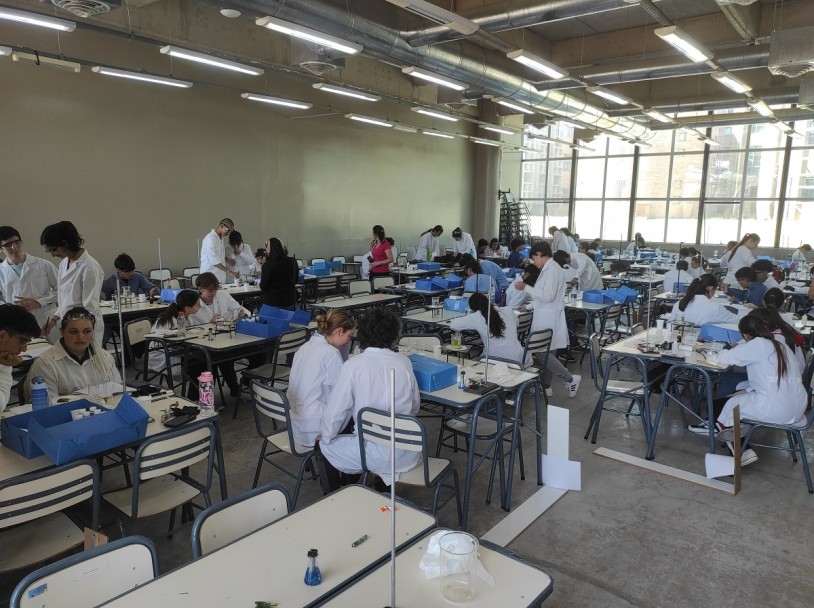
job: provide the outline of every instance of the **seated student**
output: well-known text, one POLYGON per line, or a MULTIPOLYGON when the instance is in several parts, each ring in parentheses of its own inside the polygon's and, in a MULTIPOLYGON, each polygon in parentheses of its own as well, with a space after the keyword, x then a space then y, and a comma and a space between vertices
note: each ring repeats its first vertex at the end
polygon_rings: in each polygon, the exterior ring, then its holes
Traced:
POLYGON ((517 338, 517 316, 511 308, 491 306, 486 296, 478 292, 469 297, 469 308, 476 313, 451 319, 450 326, 455 331, 472 330, 477 331, 484 346, 484 354, 523 365, 531 364, 531 356, 525 361, 521 361, 524 348, 517 338))
POLYGON ((663 283, 664 292, 670 292, 674 291, 675 285, 677 283, 685 285, 689 284, 694 279, 688 272, 688 263, 682 259, 676 262, 676 268, 665 273, 663 283))
MULTIPOLYGON (((502 293, 509 285, 509 280, 508 278, 500 266, 488 259, 477 260, 479 262, 482 274, 490 276, 493 280, 498 290, 502 293)), ((462 265, 465 265, 469 260, 473 260, 474 258, 468 254, 463 254, 461 260, 462 265)))
POLYGON ((464 270, 468 278, 464 282, 463 287, 464 293, 489 293, 490 289, 493 294, 493 301, 498 301, 500 297, 501 292, 497 287, 496 280, 483 272, 480 262, 470 257, 463 265, 464 270))
POLYGON ((780 287, 772 274, 774 271, 774 266, 770 260, 764 260, 756 260, 751 266, 754 271, 755 270, 757 282, 762 284, 767 290, 780 287))
POLYGON ((398 259, 398 248, 396 247, 394 239, 391 237, 385 237, 385 240, 390 244, 390 248, 392 255, 392 263, 396 263, 398 259))
POLYGON ((101 298, 104 300, 111 300, 113 295, 117 293, 117 276, 122 288, 128 287, 133 295, 139 295, 143 294, 153 296, 158 295, 158 290, 154 284, 141 273, 135 271, 135 264, 131 256, 125 253, 120 253, 114 261, 115 272, 104 279, 101 288, 101 298))
MULTIPOLYGON (((183 315, 186 319, 190 319, 200 309, 200 292, 190 289, 186 289, 179 292, 174 300, 158 317, 152 326, 151 333, 177 329, 179 317, 183 315)), ((155 372, 163 370, 167 366, 164 348, 155 348, 148 353, 148 368, 155 372)), ((174 367, 181 364, 181 356, 171 357, 170 366, 174 367)), ((189 375, 193 375, 192 370, 189 375)))
POLYGON ((801 371, 805 366, 805 357, 804 346, 806 342, 806 338, 784 319, 777 309, 770 305, 763 308, 754 309, 749 313, 758 316, 768 327, 776 339, 784 342, 794 354, 801 371))
POLYGON ((590 243, 587 253, 587 255, 592 256, 594 261, 597 266, 601 270, 601 265, 603 261, 604 256, 601 242, 598 238, 590 243))
POLYGON ((477 258, 480 259, 484 258, 487 254, 489 249, 489 243, 486 239, 482 238, 478 240, 476 248, 477 254, 477 258))
POLYGON ((524 240, 519 238, 514 238, 510 244, 510 251, 506 265, 510 268, 518 268, 524 265, 526 258, 521 252, 525 245, 526 244, 524 240))
POLYGON ((575 279, 577 275, 577 270, 570 265, 571 261, 570 255, 561 250, 554 252, 553 259, 561 268, 563 277, 566 283, 569 283, 575 279))
POLYGON ((293 438, 301 445, 311 447, 319 435, 321 428, 322 416, 343 364, 341 349, 350 343, 356 323, 346 310, 331 310, 326 314, 319 315, 315 318, 317 328, 308 341, 294 354, 287 393, 291 411, 291 419, 293 438))
MULTIPOLYGON (((683 297, 673 308, 669 316, 670 321, 677 320, 682 314, 684 321, 700 326, 706 323, 738 323, 738 315, 726 309, 723 304, 713 301, 717 288, 717 283, 713 276, 707 274, 693 280, 688 287, 683 297)), ((678 263, 684 262, 681 259, 678 263)))
POLYGON ((571 255, 572 261, 576 262, 577 270, 576 276, 571 282, 572 285, 579 285, 580 290, 599 290, 603 289, 603 282, 601 278, 601 273, 592 259, 587 254, 589 244, 586 242, 581 242, 577 253, 571 255))
POLYGON ((489 249, 486 253, 490 256, 501 256, 501 246, 499 240, 496 238, 492 238, 489 243, 489 249))
POLYGON ((24 362, 19 353, 26 351, 28 343, 33 339, 39 337, 41 333, 39 323, 33 315, 20 305, 4 304, 0 306, 0 414, 4 411, 9 401, 11 389, 13 383, 12 372, 12 367, 24 362))
MULTIPOLYGON (((746 385, 741 384, 738 391, 727 398, 715 423, 719 429, 731 428, 734 423, 732 411, 735 406, 740 406, 740 419, 747 418, 764 422, 783 424, 799 424, 804 422, 807 397, 802 381, 802 371, 796 359, 784 341, 776 339, 767 325, 758 315, 752 313, 742 318, 738 326, 745 341, 730 349, 719 352, 719 363, 723 365, 745 366, 748 379, 746 385)), ((749 449, 741 454, 741 465, 754 463, 758 458, 753 450, 749 449)))
POLYGON ((521 282, 525 284, 533 287, 539 274, 539 269, 530 263, 516 281, 511 283, 505 292, 506 302, 506 307, 513 309, 518 309, 522 306, 531 303, 531 296, 525 290, 517 288, 517 283, 521 282))
POLYGON ((694 255, 691 257, 690 264, 688 270, 688 274, 694 279, 699 277, 707 271, 703 266, 701 257, 698 255, 694 255))
POLYGON ((780 312, 785 302, 786 294, 778 288, 773 288, 766 291, 763 296, 763 303, 764 307, 769 307, 774 308, 785 322, 791 326, 793 326, 795 321, 793 313, 787 312, 780 312))
MULTIPOLYGON (((388 308, 372 308, 360 320, 357 337, 364 351, 346 362, 341 369, 322 416, 321 435, 315 445, 321 483, 325 494, 337 490, 341 483, 340 473, 357 475, 361 473, 361 454, 356 431, 349 431, 349 423, 355 420, 361 408, 371 407, 390 412, 390 395, 395 394, 395 413, 400 414, 417 414, 420 404, 420 393, 410 360, 405 355, 395 352, 393 348, 399 337, 401 325, 398 315, 388 308), (395 387, 390 386, 391 370, 395 370, 395 387)), ((385 484, 391 485, 394 480, 390 476, 390 448, 368 442, 365 447, 366 461, 369 470, 381 477, 385 484)), ((421 453, 397 449, 395 467, 397 482, 399 473, 411 470, 421 462, 421 453)))
POLYGON ((29 372, 27 385, 25 389, 26 397, 30 397, 30 387, 32 379, 39 376, 44 377, 51 402, 55 404, 57 397, 80 391, 84 391, 93 386, 110 383, 121 383, 121 378, 113 355, 102 348, 94 339, 94 328, 96 321, 93 315, 82 307, 74 307, 66 312, 60 321, 60 340, 35 360, 29 372))
POLYGON ((255 252, 255 259, 254 264, 252 268, 251 274, 256 275, 260 275, 262 272, 262 267, 265 262, 267 257, 267 251, 263 248, 258 248, 255 252))
POLYGON ((812 249, 811 245, 807 244, 802 244, 791 256, 791 262, 795 264, 797 267, 801 267, 802 264, 803 268, 807 262, 806 254, 811 253, 812 249))
POLYGON ((735 272, 735 277, 741 289, 734 289, 730 287, 726 292, 732 302, 743 303, 752 307, 759 307, 763 306, 762 299, 763 295, 767 290, 763 284, 758 282, 756 272, 750 267, 744 267, 735 272))
POLYGON ((252 253, 251 245, 243 242, 241 233, 233 229, 228 235, 229 247, 227 249, 227 257, 234 259, 234 263, 231 269, 238 274, 237 278, 231 275, 227 277, 229 283, 234 283, 240 278, 246 277, 252 273, 255 265, 255 259, 252 253))

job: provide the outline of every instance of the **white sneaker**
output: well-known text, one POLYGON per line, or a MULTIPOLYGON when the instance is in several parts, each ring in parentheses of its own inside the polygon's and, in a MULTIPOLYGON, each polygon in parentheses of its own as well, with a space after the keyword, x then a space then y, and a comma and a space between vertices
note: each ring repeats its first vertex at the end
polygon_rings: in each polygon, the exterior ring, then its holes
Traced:
POLYGON ((569 398, 573 398, 576 396, 581 380, 581 375, 572 375, 572 381, 569 383, 565 382, 568 390, 569 398))
POLYGON ((545 387, 545 395, 548 397, 553 397, 554 393, 552 388, 551 387, 547 387, 546 389, 545 387))
POLYGON ((759 456, 751 449, 747 449, 742 452, 741 457, 741 466, 745 466, 753 463, 757 461, 759 456))

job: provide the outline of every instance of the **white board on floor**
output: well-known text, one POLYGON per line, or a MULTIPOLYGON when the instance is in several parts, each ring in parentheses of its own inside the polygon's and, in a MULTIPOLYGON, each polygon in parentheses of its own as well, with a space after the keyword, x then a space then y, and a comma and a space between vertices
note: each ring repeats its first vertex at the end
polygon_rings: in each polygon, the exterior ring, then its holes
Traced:
POLYGON ((540 454, 543 484, 555 488, 565 490, 581 490, 581 462, 569 460, 569 417, 570 413, 567 409, 549 405, 547 415, 547 454, 540 454))

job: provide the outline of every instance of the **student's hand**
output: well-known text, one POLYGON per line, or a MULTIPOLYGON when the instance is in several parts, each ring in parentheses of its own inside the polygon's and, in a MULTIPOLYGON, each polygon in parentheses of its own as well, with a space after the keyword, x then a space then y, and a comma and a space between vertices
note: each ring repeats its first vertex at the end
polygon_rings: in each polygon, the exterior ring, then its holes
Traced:
POLYGON ((516 289, 521 290, 525 290, 525 289, 527 285, 526 283, 522 281, 519 281, 515 283, 515 285, 516 289))
POLYGON ((154 287, 154 288, 151 289, 149 295, 154 297, 158 295, 158 289, 154 287))
POLYGON ((736 299, 734 296, 732 296, 728 298, 728 299, 730 303, 734 303, 736 299))
POLYGON ((9 352, 0 352, 0 365, 3 365, 11 367, 21 364, 23 360, 19 355, 13 354, 9 352))
POLYGON ((235 259, 226 257, 225 260, 226 264, 229 266, 235 265, 235 259))
POLYGON ((523 304, 517 309, 521 312, 526 312, 527 310, 527 308, 525 304, 523 304))
POLYGON ((245 310, 240 310, 238 313, 238 318, 244 318, 248 316, 245 310))
POLYGON ((752 309, 756 308, 754 304, 749 303, 745 303, 747 304, 744 304, 744 307, 748 309, 752 309))
POLYGON ((229 274, 235 278, 239 278, 239 272, 235 271, 229 271, 229 274))
POLYGON ((41 305, 36 299, 30 298, 21 297, 17 296, 19 297, 15 297, 15 303, 23 307, 28 311, 30 311, 40 307, 41 305))

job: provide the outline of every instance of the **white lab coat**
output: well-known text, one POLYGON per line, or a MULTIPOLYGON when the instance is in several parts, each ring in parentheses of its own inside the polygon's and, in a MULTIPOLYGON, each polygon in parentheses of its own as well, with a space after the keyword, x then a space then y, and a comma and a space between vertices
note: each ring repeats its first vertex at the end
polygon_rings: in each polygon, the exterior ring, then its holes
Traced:
POLYGON ((371 263, 369 259, 372 257, 372 251, 369 251, 364 255, 362 257, 360 270, 361 274, 361 278, 366 280, 369 279, 370 265, 371 263))
POLYGON ((692 281, 692 277, 687 270, 672 269, 665 273, 663 283, 663 287, 666 292, 672 292, 676 282, 677 283, 687 285, 692 281))
POLYGON ((79 391, 84 391, 91 387, 112 382, 121 384, 121 377, 112 354, 105 350, 101 349, 96 350, 93 356, 80 363, 67 353, 59 340, 53 347, 37 357, 32 365, 27 378, 29 395, 31 380, 38 376, 44 376, 51 404, 55 404, 58 397, 79 391), (107 369, 107 374, 100 373, 100 369, 107 369), (101 363, 94 364, 93 359, 99 359, 101 363))
POLYGON ((525 290, 532 298, 533 316, 531 330, 533 332, 551 328, 553 332, 551 350, 565 348, 569 345, 569 341, 564 308, 565 281, 563 277, 562 269, 550 258, 542 269, 534 287, 526 286, 525 290))
POLYGON ((58 283, 56 267, 49 261, 34 256, 30 254, 26 254, 21 274, 19 278, 7 257, 0 265, 0 301, 14 305, 16 297, 34 298, 41 306, 31 311, 40 326, 44 325, 47 321, 56 311, 58 283))
POLYGON ((580 290, 599 290, 603 288, 603 282, 599 270, 596 265, 590 257, 583 253, 577 252, 572 255, 572 262, 576 262, 577 274, 580 290))
POLYGON ((727 273, 724 282, 732 286, 737 286, 737 281, 735 278, 735 273, 740 269, 747 266, 751 267, 751 266, 756 260, 751 250, 745 245, 741 245, 729 259, 727 267, 727 273))
POLYGON ((623 253, 624 256, 629 257, 635 257, 637 252, 636 253, 637 246, 635 241, 631 241, 628 245, 623 253))
MULTIPOLYGON (((577 253, 579 252, 579 245, 576 240, 572 237, 568 237, 570 246, 571 248, 570 252, 572 256, 577 253)), ((571 262, 574 262, 573 258, 571 262)))
POLYGON ((0 365, 0 414, 4 411, 10 399, 11 388, 13 383, 12 374, 12 367, 3 365, 0 365))
POLYGON ((560 267, 563 277, 563 278, 566 283, 570 283, 577 275, 577 270, 573 267, 567 264, 560 267))
POLYGON ((705 271, 702 267, 694 268, 693 269, 691 265, 687 271, 686 271, 690 276, 693 279, 699 278, 705 271))
POLYGON ((104 279, 104 272, 98 262, 85 250, 77 260, 69 264, 68 258, 63 258, 60 263, 58 273, 58 295, 57 314, 61 319, 71 309, 78 306, 86 308, 95 318, 94 336, 98 344, 102 344, 104 332, 104 322, 100 305, 102 284, 104 279))
POLYGON ((787 366, 787 372, 777 384, 777 356, 774 346, 770 340, 758 337, 738 345, 730 350, 724 350, 719 353, 719 363, 727 365, 745 366, 748 379, 748 388, 739 383, 738 388, 747 388, 747 393, 732 396, 726 403, 718 419, 725 427, 733 426, 732 410, 736 405, 740 405, 740 417, 781 424, 803 424, 805 420, 806 393, 802 385, 802 371, 796 358, 784 342, 775 341, 783 349, 787 366))
POLYGON ((798 248, 791 256, 791 261, 796 263, 799 267, 800 263, 805 264, 807 263, 807 259, 804 253, 798 248))
MULTIPOLYGON (((156 348, 149 351, 148 356, 148 368, 153 371, 160 371, 166 368, 166 358, 164 348, 156 348)), ((176 318, 171 318, 169 325, 159 325, 158 319, 154 322, 151 328, 151 333, 155 333, 163 331, 173 330, 177 329, 178 322, 176 318)), ((181 356, 175 356, 170 359, 171 367, 181 366, 181 356)))
POLYGON ((199 300, 200 306, 199 311, 189 317, 190 325, 201 325, 210 323, 215 315, 219 315, 220 319, 225 320, 234 320, 238 318, 241 310, 245 316, 249 316, 250 312, 239 304, 229 293, 223 290, 218 290, 210 304, 206 304, 202 298, 199 300))
POLYGON ((561 231, 557 230, 552 234, 552 242, 551 246, 552 252, 557 252, 555 251, 561 250, 567 253, 570 253, 570 251, 566 237, 561 231))
POLYGON ((200 273, 211 272, 216 276, 221 284, 226 284, 227 273, 214 265, 221 264, 226 267, 225 257, 226 258, 224 241, 213 228, 204 238, 201 244, 200 261, 200 273))
MULTIPOLYGON (((241 247, 240 253, 235 254, 232 246, 229 246, 229 256, 235 260, 235 265, 230 269, 239 273, 240 278, 250 275, 254 272, 255 264, 255 259, 253 250, 250 245, 244 242, 241 247)), ((237 280, 228 274, 228 282, 232 283, 237 280)))
POLYGON ((766 279, 763 283, 767 290, 769 289, 776 288, 780 288, 780 287, 779 283, 775 280, 773 276, 769 275, 768 274, 766 279))
POLYGON ((456 254, 460 253, 461 254, 468 253, 477 259, 477 253, 474 241, 469 233, 462 232, 462 237, 459 241, 453 238, 453 253, 456 254))
MULTIPOLYGON (((507 307, 496 308, 505 325, 504 335, 500 338, 489 335, 488 353, 490 357, 496 357, 520 364, 523 353, 523 347, 520 343, 517 336, 517 317, 511 308, 507 307)), ((467 330, 477 331, 486 349, 487 341, 487 322, 481 313, 476 311, 463 317, 458 317, 450 321, 451 328, 458 331, 467 330)), ((524 364, 531 364, 531 356, 529 356, 524 364)))
POLYGON ((706 323, 730 323, 737 324, 739 319, 738 315, 729 311, 720 303, 713 300, 702 294, 698 294, 688 304, 685 311, 680 311, 678 302, 674 305, 668 319, 672 321, 676 320, 681 313, 685 321, 699 326, 706 323))
POLYGON ((301 445, 311 447, 321 432, 322 415, 343 364, 340 351, 329 343, 322 334, 315 334, 295 353, 291 369, 287 394, 290 403, 292 429, 294 440, 301 445))
POLYGON ((515 284, 523 279, 518 277, 517 281, 510 283, 505 292, 506 300, 506 307, 513 309, 517 309, 522 305, 530 303, 532 298, 525 290, 518 290, 515 284))
POLYGON ((732 252, 728 250, 721 255, 720 260, 720 267, 723 269, 727 269, 728 265, 728 261, 731 253, 732 252))
MULTIPOLYGON (((368 348, 361 354, 352 358, 343 365, 322 417, 320 447, 323 454, 335 468, 344 473, 361 473, 361 458, 357 435, 339 435, 351 418, 356 419, 359 411, 366 406, 390 412, 390 370, 395 368, 395 410, 397 414, 417 414, 420 403, 420 394, 410 360, 405 356, 387 349, 368 348)), ((368 469, 381 477, 389 485, 393 484, 390 475, 390 447, 367 442, 365 449, 368 469)), ((411 470, 421 462, 421 453, 396 449, 396 481, 399 473, 411 470)))
POLYGON ((440 255, 438 248, 438 238, 432 235, 431 231, 428 231, 421 235, 416 253, 416 259, 423 261, 427 260, 427 252, 430 251, 430 260, 440 255))

